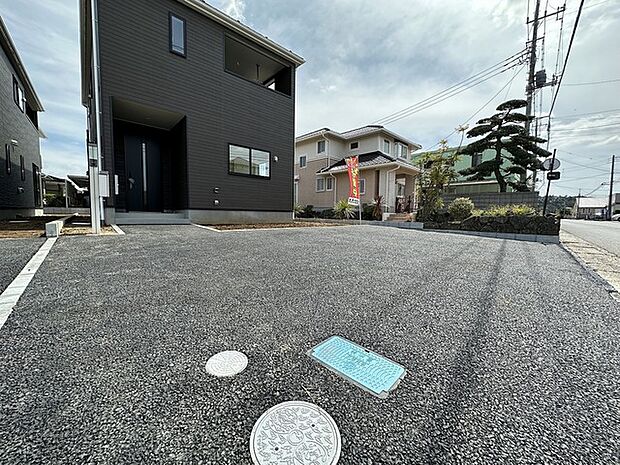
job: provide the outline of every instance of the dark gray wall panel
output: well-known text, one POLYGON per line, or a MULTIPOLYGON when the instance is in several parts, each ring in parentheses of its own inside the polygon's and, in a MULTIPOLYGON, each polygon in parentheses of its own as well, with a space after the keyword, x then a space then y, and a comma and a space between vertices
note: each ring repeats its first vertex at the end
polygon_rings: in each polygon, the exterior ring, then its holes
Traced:
POLYGON ((127 3, 116 0, 99 0, 101 65, 105 169, 113 173, 111 97, 118 97, 187 115, 187 202, 190 209, 226 209, 291 211, 293 202, 294 114, 295 97, 282 95, 226 72, 224 68, 224 45, 225 29, 202 15, 172 0, 133 0, 127 3), (280 160, 272 165, 271 180, 228 175, 228 143, 250 146, 269 151, 280 160), (168 31, 169 11, 187 20, 187 59, 169 52, 168 31), (220 201, 220 207, 213 206, 216 199, 220 201), (213 192, 217 186, 219 194, 213 192))

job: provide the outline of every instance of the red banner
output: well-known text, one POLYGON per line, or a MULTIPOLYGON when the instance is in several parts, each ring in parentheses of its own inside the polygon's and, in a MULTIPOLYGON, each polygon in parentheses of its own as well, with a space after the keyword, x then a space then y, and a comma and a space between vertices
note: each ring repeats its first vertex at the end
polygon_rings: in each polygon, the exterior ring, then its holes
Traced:
POLYGON ((349 197, 351 199, 360 199, 359 174, 359 170, 358 165, 359 163, 358 156, 353 156, 346 159, 349 177, 350 184, 349 197))

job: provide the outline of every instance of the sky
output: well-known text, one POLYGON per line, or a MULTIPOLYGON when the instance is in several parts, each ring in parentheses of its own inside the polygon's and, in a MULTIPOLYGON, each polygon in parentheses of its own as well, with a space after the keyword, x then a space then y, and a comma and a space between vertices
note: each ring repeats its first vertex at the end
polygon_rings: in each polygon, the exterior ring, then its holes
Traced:
MULTIPOLYGON (((306 62, 297 72, 296 134, 300 135, 325 126, 340 132, 372 123, 433 96, 525 49, 527 39, 526 16, 533 16, 534 0, 439 0, 432 2, 417 0, 391 0, 387 3, 368 0, 213 0, 209 3, 304 57, 306 62)), ((552 183, 551 194, 562 195, 607 195, 611 155, 620 155, 620 62, 617 48, 620 43, 620 0, 586 0, 568 63, 552 116, 551 149, 557 149, 557 157, 561 162, 561 180, 552 183)), ((42 141, 43 171, 57 176, 86 172, 85 137, 85 112, 80 100, 78 0, 0 0, 0 10, 46 110, 39 121, 48 138, 42 141)), ((526 67, 520 64, 471 88, 385 126, 429 149, 448 135, 451 146, 460 144, 460 134, 453 131, 457 126, 492 114, 496 106, 506 99, 525 98, 526 67)), ((555 72, 556 61, 563 65, 580 0, 567 0, 562 36, 560 32, 561 21, 550 17, 540 29, 546 39, 539 41, 539 58, 544 48, 544 64, 549 80, 555 72)), ((537 94, 539 116, 549 115, 553 88, 548 87, 537 94)), ((560 0, 541 0, 549 13, 562 4, 560 0)), ((546 134, 546 118, 541 126, 546 134)))

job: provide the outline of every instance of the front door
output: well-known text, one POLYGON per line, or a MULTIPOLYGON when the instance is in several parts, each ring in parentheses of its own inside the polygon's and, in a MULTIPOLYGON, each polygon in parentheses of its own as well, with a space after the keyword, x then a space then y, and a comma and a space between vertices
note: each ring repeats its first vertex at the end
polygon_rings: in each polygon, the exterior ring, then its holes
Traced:
POLYGON ((125 150, 127 191, 127 211, 162 211, 161 194, 161 148, 159 139, 151 135, 125 135, 125 150))

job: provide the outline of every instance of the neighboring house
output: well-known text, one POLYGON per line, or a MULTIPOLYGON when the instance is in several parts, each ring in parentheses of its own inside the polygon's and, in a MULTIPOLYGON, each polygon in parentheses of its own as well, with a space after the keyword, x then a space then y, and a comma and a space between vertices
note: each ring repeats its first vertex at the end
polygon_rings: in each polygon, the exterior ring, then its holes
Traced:
MULTIPOLYGON (((52 205, 58 207, 62 206, 67 207, 80 207, 85 206, 84 202, 88 189, 78 186, 74 181, 69 178, 66 179, 46 174, 42 175, 44 202, 46 207, 52 205)), ((88 184, 88 178, 83 175, 86 185, 88 184)))
MULTIPOLYGON (((578 219, 585 219, 589 220, 594 219, 599 219, 601 220, 606 219, 608 206, 608 197, 595 198, 579 197, 576 200, 574 210, 574 217, 578 219)), ((615 203, 612 203, 612 211, 615 211, 616 208, 620 208, 620 194, 616 194, 614 199, 615 203)))
MULTIPOLYGON (((500 192, 499 185, 493 175, 479 181, 467 181, 468 176, 458 174, 462 170, 475 166, 485 161, 492 160, 495 156, 494 150, 487 150, 482 153, 474 156, 464 155, 459 156, 454 168, 458 176, 457 180, 451 183, 445 190, 445 194, 464 194, 462 195, 472 194, 495 193, 500 192)), ((416 153, 412 155, 411 160, 416 166, 420 166, 421 159, 427 155, 443 154, 448 157, 458 150, 456 146, 443 151, 439 150, 416 153)), ((517 181, 518 175, 509 175, 505 179, 517 181)), ((512 188, 508 186, 506 191, 513 192, 512 188)))
POLYGON ((362 203, 369 204, 378 196, 383 196, 384 212, 394 212, 405 208, 408 203, 412 208, 415 203, 415 185, 420 169, 409 162, 408 158, 411 152, 420 149, 420 145, 407 139, 380 126, 367 126, 341 133, 325 128, 297 137, 295 149, 295 203, 303 206, 312 205, 316 211, 332 208, 340 200, 349 198, 349 181, 345 158, 354 155, 359 155, 360 187, 362 203))
POLYGON ((42 201, 40 139, 43 135, 38 126, 38 112, 45 111, 36 93, 5 24, 0 16, 0 218, 14 218, 18 216, 33 216, 43 214, 42 201))
POLYGON ((91 1, 81 0, 82 98, 88 113, 88 150, 95 166, 100 157, 102 170, 109 174, 109 195, 105 200, 105 222, 135 222, 143 218, 174 218, 203 223, 218 223, 256 221, 286 221, 292 219, 293 191, 294 129, 296 68, 305 62, 302 58, 200 0, 134 0, 127 2, 95 0, 96 11, 91 11, 91 1))

